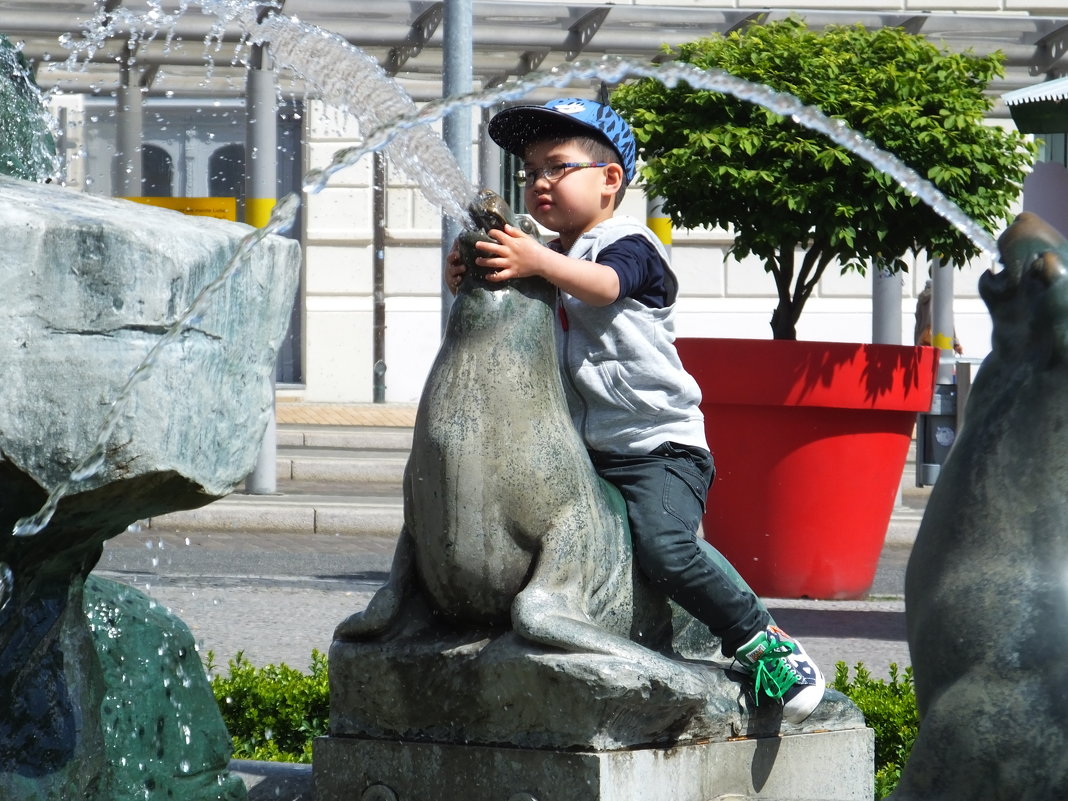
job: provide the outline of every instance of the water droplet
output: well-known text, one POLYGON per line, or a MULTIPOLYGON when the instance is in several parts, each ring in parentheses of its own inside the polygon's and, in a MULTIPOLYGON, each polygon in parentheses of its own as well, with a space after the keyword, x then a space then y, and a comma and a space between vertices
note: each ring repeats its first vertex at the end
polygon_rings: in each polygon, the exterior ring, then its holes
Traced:
POLYGON ((14 575, 8 564, 4 562, 0 562, 0 612, 9 604, 14 588, 14 575))

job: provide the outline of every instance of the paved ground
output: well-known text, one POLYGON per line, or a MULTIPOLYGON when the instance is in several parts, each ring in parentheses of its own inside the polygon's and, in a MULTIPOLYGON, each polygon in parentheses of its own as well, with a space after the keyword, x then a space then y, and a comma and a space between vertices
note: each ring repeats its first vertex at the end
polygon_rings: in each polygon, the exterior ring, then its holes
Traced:
MULTIPOLYGON (((328 651, 332 630, 341 619, 364 606, 388 573, 394 542, 390 537, 309 534, 161 532, 160 530, 130 531, 108 542, 96 572, 134 585, 174 610, 190 626, 203 654, 213 652, 216 663, 223 665, 240 652, 257 665, 281 663, 304 669, 313 649, 328 651)), ((916 510, 904 509, 894 519, 869 601, 820 601, 765 599, 775 618, 788 631, 799 638, 828 673, 839 659, 850 666, 863 661, 875 675, 886 675, 891 661, 903 666, 909 663, 904 624, 904 571, 911 541, 909 535, 920 519, 916 510)))
POLYGON ((384 403, 346 404, 324 403, 301 403, 288 401, 281 397, 276 405, 276 421, 281 425, 356 426, 412 427, 414 422, 418 404, 384 403))
MULTIPOLYGON (((353 533, 361 529, 350 520, 343 535, 311 533, 320 529, 299 515, 291 518, 300 523, 287 530, 283 510, 286 498, 263 499, 279 505, 265 508, 262 518, 245 517, 239 530, 206 531, 187 524, 181 531, 157 526, 127 532, 107 542, 96 572, 137 587, 171 608, 189 624, 204 658, 210 652, 221 669, 239 652, 258 665, 283 663, 305 669, 313 649, 328 651, 334 626, 347 615, 363 607, 388 573, 396 537, 353 533), (273 522, 274 530, 262 530, 248 524, 249 518, 273 522)), ((888 676, 889 664, 909 665, 904 620, 904 571, 925 502, 925 492, 913 489, 909 467, 902 479, 901 501, 894 513, 870 597, 860 602, 764 599, 779 623, 800 640, 829 675, 837 662, 863 663, 876 675, 888 676)), ((278 422, 283 426, 342 427, 359 426, 408 428, 413 424, 414 405, 322 405, 278 403, 278 422)), ((310 767, 236 761, 232 766, 250 787, 250 801, 309 801, 312 797, 310 767)), ((351 514, 364 518, 378 513, 373 484, 351 514)), ((319 498, 315 518, 328 514, 331 498, 319 498)), ((241 510, 241 505, 222 506, 224 518, 241 510)), ((300 497, 288 499, 299 506, 300 497)))

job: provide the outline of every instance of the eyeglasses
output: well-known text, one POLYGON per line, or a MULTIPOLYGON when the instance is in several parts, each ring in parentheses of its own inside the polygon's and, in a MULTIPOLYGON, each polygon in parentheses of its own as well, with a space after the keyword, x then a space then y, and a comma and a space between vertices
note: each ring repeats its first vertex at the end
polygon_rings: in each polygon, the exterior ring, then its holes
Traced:
POLYGON ((607 162, 566 162, 529 170, 524 169, 518 170, 515 174, 515 179, 517 186, 522 187, 536 182, 540 177, 544 177, 550 182, 554 183, 562 178, 567 168, 583 168, 608 166, 607 162))

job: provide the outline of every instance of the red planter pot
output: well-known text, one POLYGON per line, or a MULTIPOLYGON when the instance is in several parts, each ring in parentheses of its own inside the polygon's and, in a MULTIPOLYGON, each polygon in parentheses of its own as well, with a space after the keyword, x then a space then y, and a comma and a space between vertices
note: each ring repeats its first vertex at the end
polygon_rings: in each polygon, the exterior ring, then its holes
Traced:
POLYGON ((682 362, 702 388, 706 430, 717 471, 703 523, 706 538, 729 559, 757 594, 765 597, 839 599, 863 597, 871 587, 900 483, 917 413, 930 410, 940 352, 936 348, 818 342, 680 338, 676 343, 682 362))

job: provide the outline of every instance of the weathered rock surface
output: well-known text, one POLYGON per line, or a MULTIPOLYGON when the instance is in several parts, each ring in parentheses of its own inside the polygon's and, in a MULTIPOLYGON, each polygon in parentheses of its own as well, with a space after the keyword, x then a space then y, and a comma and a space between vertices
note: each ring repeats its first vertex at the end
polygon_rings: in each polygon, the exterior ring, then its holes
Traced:
POLYGON ((333 643, 331 650, 331 736, 560 750, 606 751, 707 741, 722 742, 738 737, 770 737, 819 731, 865 728, 862 714, 844 695, 829 689, 816 711, 799 726, 783 721, 781 705, 765 699, 759 707, 754 701, 751 682, 728 670, 728 662, 708 658, 688 660, 651 653, 640 665, 617 655, 569 652, 536 646, 511 633, 490 630, 451 632, 438 629, 415 641, 396 640, 373 643, 333 643))
MULTIPOLYGON (((112 405, 135 369, 200 293, 219 274, 249 229, 242 225, 184 215, 132 203, 95 198, 59 188, 0 178, 0 293, 6 308, 0 323, 0 353, 6 377, 0 388, 0 482, 8 488, 0 502, 0 529, 10 529, 18 518, 36 511, 44 497, 92 451, 112 405)), ((170 510, 194 507, 231 492, 252 469, 273 400, 269 382, 297 279, 298 245, 273 236, 256 246, 256 261, 237 269, 174 340, 156 352, 155 363, 136 384, 107 443, 102 470, 69 492, 46 531, 25 541, 22 551, 46 540, 51 552, 69 526, 82 538, 112 536, 134 520, 170 510)))
MULTIPOLYGON (((251 247, 251 255, 153 357, 151 368, 138 372, 127 401, 120 403, 97 470, 69 487, 45 528, 26 537, 12 534, 17 521, 38 511, 48 494, 69 480, 72 470, 92 454, 112 408, 128 380, 199 295, 218 278, 251 228, 123 202, 90 197, 64 189, 0 177, 0 293, 6 308, 0 320, 0 362, 5 366, 0 398, 0 702, 0 797, 116 801, 109 788, 118 778, 101 719, 101 704, 116 690, 95 653, 83 608, 83 585, 105 541, 138 519, 205 504, 232 491, 253 468, 273 400, 270 378, 286 327, 298 275, 299 248, 297 243, 270 236, 251 247)), ((159 783, 147 797, 205 800, 218 798, 159 783)), ((143 726, 177 726, 179 718, 161 719, 154 715, 143 726)), ((114 654, 114 659, 137 663, 136 652, 114 654)))

